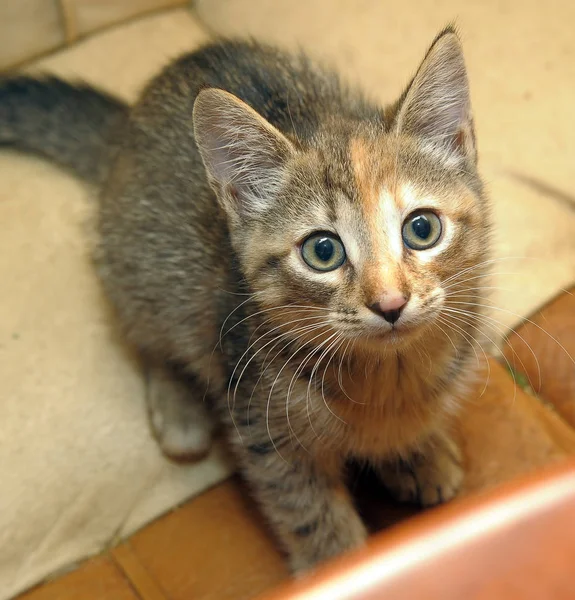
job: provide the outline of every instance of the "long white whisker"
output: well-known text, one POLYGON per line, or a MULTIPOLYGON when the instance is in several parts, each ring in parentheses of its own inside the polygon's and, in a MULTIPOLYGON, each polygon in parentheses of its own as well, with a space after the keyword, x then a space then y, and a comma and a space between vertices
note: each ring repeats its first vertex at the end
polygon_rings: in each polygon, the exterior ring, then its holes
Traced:
POLYGON ((446 293, 445 296, 447 298, 456 297, 459 295, 463 296, 465 293, 473 291, 495 290, 502 291, 512 292, 512 290, 498 286, 477 286, 473 287, 461 289, 457 289, 452 292, 446 293))
POLYGON ((290 331, 280 335, 275 338, 276 343, 272 345, 262 363, 262 368, 259 376, 252 390, 247 407, 248 415, 250 408, 252 399, 256 389, 270 365, 273 364, 275 360, 285 349, 298 340, 301 335, 310 333, 325 327, 325 323, 316 323, 318 324, 313 324, 299 331, 299 336, 293 337, 293 332, 290 331), (288 341, 272 358, 266 366, 269 354, 277 347, 277 345, 287 337, 291 337, 288 341))
POLYGON ((462 280, 457 280, 453 281, 447 286, 442 286, 444 291, 450 290, 457 286, 470 281, 474 281, 478 279, 492 278, 492 277, 504 275, 517 275, 520 273, 514 272, 491 272, 491 271, 484 273, 468 277, 462 280))
POLYGON ((565 353, 569 359, 575 367, 575 360, 563 345, 553 336, 543 328, 533 321, 509 310, 503 308, 490 305, 477 304, 477 305, 487 309, 495 310, 508 313, 522 320, 531 324, 540 330, 559 346, 565 353))
POLYGON ((242 302, 232 310, 224 320, 220 329, 219 335, 219 339, 218 343, 221 347, 223 337, 222 333, 228 321, 235 312, 247 303, 253 300, 254 296, 250 295, 247 299, 242 302))
MULTIPOLYGON (((344 394, 352 403, 362 405, 366 402, 360 402, 355 400, 351 398, 345 389, 343 382, 342 368, 344 359, 349 349, 350 344, 352 343, 352 339, 349 339, 345 348, 343 352, 340 357, 339 367, 338 372, 338 384, 341 390, 344 394)), ((349 366, 349 360, 348 362, 348 368, 349 366)))
POLYGON ((321 395, 324 403, 326 407, 329 411, 329 406, 327 401, 325 397, 324 388, 325 378, 327 370, 336 353, 341 346, 342 342, 343 334, 340 335, 335 341, 329 348, 328 351, 333 350, 325 366, 321 381, 321 395))
MULTIPOLYGON (((223 328, 225 321, 220 331, 220 344, 221 346, 222 339, 232 331, 236 327, 242 323, 257 316, 268 312, 286 309, 295 309, 297 312, 305 310, 314 311, 321 311, 331 312, 330 309, 325 309, 317 307, 313 307, 302 305, 290 305, 288 304, 265 308, 250 314, 236 323, 222 335, 223 328)), ((229 318, 234 311, 227 317, 229 318)))
MULTIPOLYGON (((231 386, 236 372, 243 359, 249 352, 262 338, 277 330, 285 326, 282 324, 265 333, 248 346, 239 359, 236 364, 229 379, 227 394, 227 403, 231 418, 235 428, 241 440, 241 435, 236 425, 233 413, 235 405, 235 400, 239 384, 245 371, 257 354, 259 352, 273 343, 277 341, 277 336, 265 344, 252 355, 244 366, 237 381, 234 389, 232 406, 230 403, 230 396, 231 386)), ((317 324, 305 325, 304 330, 308 327, 312 327, 317 324)), ((298 333, 300 329, 292 330, 292 334, 298 333)))
MULTIPOLYGON (((450 319, 454 319, 464 323, 477 331, 489 341, 496 347, 497 345, 493 339, 489 336, 481 329, 468 321, 460 317, 451 314, 450 319)), ((514 383, 514 390, 513 403, 515 402, 517 394, 517 382, 515 377, 514 372, 507 358, 503 354, 503 359, 504 359, 512 376, 514 383)), ((444 307, 443 311, 447 310, 444 307)))
MULTIPOLYGON (((324 350, 318 359, 312 370, 312 371, 308 385, 308 395, 312 394, 311 393, 311 384, 315 375, 318 369, 328 350, 324 350)), ((347 425, 347 423, 337 415, 333 412, 327 403, 323 398, 326 407, 331 414, 337 419, 341 422, 347 425)), ((331 336, 327 341, 329 342, 339 333, 337 332, 331 336)))
MULTIPOLYGON (((274 337, 268 342, 267 342, 254 353, 245 364, 236 382, 234 390, 232 408, 235 403, 235 398, 239 383, 245 371, 249 365, 259 353, 271 344, 273 344, 286 337, 304 333, 325 327, 325 323, 320 323, 314 322, 289 331, 274 337)), ((260 340, 273 331, 281 328, 283 325, 275 328, 263 334, 252 344, 252 346, 257 344, 260 340)), ((244 353, 238 362, 239 363, 245 355, 247 353, 244 353)), ((232 379, 235 372, 235 368, 232 374, 232 379)), ((272 349, 275 347, 275 344, 272 349)))
MULTIPOLYGON (((491 316, 483 314, 471 313, 468 311, 450 307, 446 307, 447 310, 461 314, 472 316, 478 320, 483 319, 487 324, 494 323, 503 329, 505 331, 496 330, 498 334, 504 337, 504 340, 512 352, 519 360, 526 375, 528 373, 526 366, 515 350, 513 348, 505 332, 506 328, 505 324, 491 316)), ((512 330, 515 335, 521 340, 531 353, 535 361, 537 369, 538 381, 537 390, 540 391, 542 383, 542 378, 540 364, 538 359, 531 345, 526 341, 524 337, 515 330, 512 330)), ((455 304, 464 304, 466 303, 452 302, 455 304)), ((495 324, 490 326, 495 329, 495 324)))
MULTIPOLYGON (((451 344, 457 357, 460 355, 459 351, 455 344, 451 338, 439 325, 435 324, 443 333, 447 338, 451 344)), ((441 316, 437 314, 436 319, 441 322, 445 322, 441 319, 441 316)))
POLYGON ((543 260, 538 257, 522 256, 510 256, 508 257, 499 257, 487 259, 479 263, 477 263, 467 268, 462 270, 455 274, 442 281, 441 283, 445 284, 457 277, 468 272, 478 269, 487 265, 491 265, 497 263, 507 260, 543 260))
POLYGON ((475 349, 474 344, 477 344, 484 357, 487 368, 486 380, 483 388, 478 398, 482 398, 487 389, 491 373, 491 369, 488 357, 480 342, 475 337, 458 325, 449 321, 447 317, 438 316, 437 318, 448 327, 452 328, 456 328, 469 344, 475 355, 478 367, 480 366, 480 359, 475 349))
MULTIPOLYGON (((271 400, 273 393, 274 388, 281 374, 285 368, 290 362, 297 352, 301 349, 299 347, 286 361, 277 374, 271 386, 266 405, 266 429, 272 445, 280 457, 281 454, 276 446, 271 433, 270 426, 269 417, 271 400)), ((322 332, 312 338, 309 342, 311 342, 325 334, 322 332)), ((338 333, 334 333, 327 339, 329 340, 338 333)))
MULTIPOLYGON (((300 363, 291 379, 289 384, 286 402, 288 404, 296 379, 315 354, 321 350, 322 344, 312 348, 300 363)), ((313 426, 309 409, 309 400, 306 395, 306 413, 310 427, 316 438, 319 439, 319 436, 313 426)), ((286 413, 287 415, 289 412, 289 408, 286 403, 286 413)))

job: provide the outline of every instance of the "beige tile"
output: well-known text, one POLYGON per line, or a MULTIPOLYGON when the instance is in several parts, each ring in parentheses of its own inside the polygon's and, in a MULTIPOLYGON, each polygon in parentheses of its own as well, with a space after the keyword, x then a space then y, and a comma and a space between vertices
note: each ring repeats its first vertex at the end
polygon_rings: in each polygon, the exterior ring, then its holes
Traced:
POLYGON ((65 33, 60 12, 59 3, 55 0, 1 0, 0 5, 0 71, 38 55, 54 49, 63 43, 65 39, 65 33))

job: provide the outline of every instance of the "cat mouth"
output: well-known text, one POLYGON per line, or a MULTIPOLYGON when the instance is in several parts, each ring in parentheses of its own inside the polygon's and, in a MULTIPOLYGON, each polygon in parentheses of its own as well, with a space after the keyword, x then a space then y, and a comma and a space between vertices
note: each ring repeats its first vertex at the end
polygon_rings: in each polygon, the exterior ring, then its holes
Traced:
POLYGON ((374 338, 391 343, 404 341, 407 338, 412 336, 418 328, 404 324, 395 324, 390 329, 373 331, 367 336, 370 338, 374 338))

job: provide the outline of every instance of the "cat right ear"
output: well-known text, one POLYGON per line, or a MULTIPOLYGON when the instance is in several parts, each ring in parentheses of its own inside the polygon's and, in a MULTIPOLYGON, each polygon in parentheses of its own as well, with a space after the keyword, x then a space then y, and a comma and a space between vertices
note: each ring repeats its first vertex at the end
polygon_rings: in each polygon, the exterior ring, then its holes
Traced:
POLYGON ((195 101, 193 111, 193 121, 195 138, 211 184, 219 191, 218 196, 230 218, 237 222, 263 212, 274 200, 285 174, 285 166, 290 157, 295 154, 295 149, 289 140, 248 105, 228 92, 213 88, 201 90, 195 101))
POLYGON ((400 108, 395 120, 398 131, 419 137, 439 148, 443 148, 451 152, 453 156, 467 160, 472 163, 476 162, 475 138, 471 108, 469 87, 464 59, 460 41, 454 27, 447 27, 435 39, 411 83, 400 101, 400 108))

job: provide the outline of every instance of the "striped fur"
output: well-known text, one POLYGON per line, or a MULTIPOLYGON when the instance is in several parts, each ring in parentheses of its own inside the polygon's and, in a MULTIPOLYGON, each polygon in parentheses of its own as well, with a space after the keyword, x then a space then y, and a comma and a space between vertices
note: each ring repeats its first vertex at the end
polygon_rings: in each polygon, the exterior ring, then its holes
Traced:
POLYGON ((130 112, 110 98, 57 81, 0 80, 0 142, 47 156, 92 182, 101 182, 96 259, 102 282, 126 336, 150 367, 149 408, 153 430, 164 450, 175 457, 198 455, 208 450, 211 425, 207 409, 223 424, 239 466, 296 571, 306 569, 327 558, 362 544, 367 534, 345 487, 345 463, 352 458, 370 463, 397 497, 430 505, 454 496, 462 476, 458 451, 448 432, 449 420, 477 371, 471 340, 480 333, 476 322, 489 248, 489 210, 476 165, 475 142, 465 67, 457 34, 449 28, 438 36, 403 96, 385 110, 341 83, 336 75, 306 59, 250 42, 221 42, 177 59, 150 83, 130 112), (334 232, 344 244, 348 260, 336 271, 314 272, 301 258, 301 243, 314 231, 334 232), (416 252, 405 245, 401 230, 409 214, 427 208, 441 215, 443 235, 433 248, 416 252), (409 300, 393 326, 370 308, 393 293, 409 300), (444 323, 449 306, 472 316, 444 323), (62 103, 71 107, 72 120, 62 119, 62 103))

